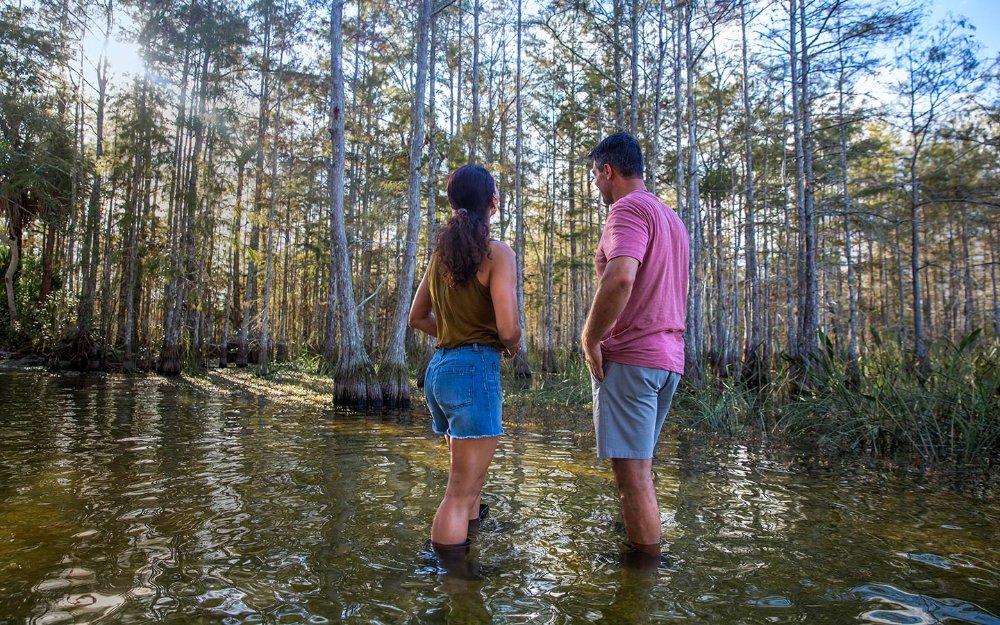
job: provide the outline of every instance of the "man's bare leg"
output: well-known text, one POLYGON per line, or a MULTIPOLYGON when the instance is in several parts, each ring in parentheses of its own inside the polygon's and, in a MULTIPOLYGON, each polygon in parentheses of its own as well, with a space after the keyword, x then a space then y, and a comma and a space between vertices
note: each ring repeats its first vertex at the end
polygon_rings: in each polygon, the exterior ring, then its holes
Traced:
POLYGON ((612 465, 619 493, 622 513, 627 536, 630 543, 637 548, 648 553, 660 553, 661 523, 657 499, 652 477, 652 459, 635 459, 613 458, 612 465))

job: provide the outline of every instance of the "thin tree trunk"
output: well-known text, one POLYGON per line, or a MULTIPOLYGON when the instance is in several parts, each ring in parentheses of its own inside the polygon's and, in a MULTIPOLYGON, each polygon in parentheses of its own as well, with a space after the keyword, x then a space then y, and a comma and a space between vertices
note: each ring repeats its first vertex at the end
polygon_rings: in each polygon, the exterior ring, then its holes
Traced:
POLYGON ((968 222, 964 211, 960 211, 961 238, 963 265, 963 279, 964 301, 963 312, 965 324, 963 332, 967 335, 973 331, 975 324, 975 309, 973 295, 973 283, 971 275, 971 268, 969 244, 968 222))
POLYGON ((690 239, 689 276, 689 289, 687 309, 687 328, 685 334, 685 374, 689 382, 696 388, 701 388, 704 384, 703 278, 702 269, 702 229, 700 207, 699 163, 697 129, 697 112, 695 99, 694 78, 696 70, 696 60, 692 52, 691 23, 693 18, 690 5, 685 5, 684 12, 685 44, 687 64, 687 112, 689 172, 688 176, 687 227, 690 239))
MULTIPOLYGON (((848 323, 847 376, 856 387, 860 382, 860 375, 858 345, 857 300, 853 252, 853 237, 851 219, 851 200, 848 183, 848 131, 845 113, 846 65, 842 45, 838 50, 839 75, 838 80, 838 117, 840 150, 841 186, 844 238, 844 249, 846 264, 849 311, 848 323)), ((838 37, 841 32, 841 25, 838 18, 837 29, 838 37)))
MULTIPOLYGON (((382 389, 384 404, 390 407, 408 407, 410 403, 409 373, 406 362, 405 340, 409 307, 412 297, 417 241, 419 234, 421 215, 420 207, 421 165, 425 132, 425 104, 427 77, 429 28, 432 10, 432 0, 423 0, 418 20, 416 55, 417 70, 413 101, 413 113, 411 134, 408 199, 409 203, 408 224, 401 270, 398 274, 396 303, 390 339, 379 367, 379 379, 382 389)), ((474 83, 478 75, 478 67, 473 67, 474 83)), ((478 134, 478 125, 472 131, 478 134)), ((478 96, 473 102, 478 104, 478 96)), ((474 110, 474 117, 479 113, 474 110)))
POLYGON ((667 42, 664 38, 665 19, 666 13, 665 0, 660 0, 658 13, 657 30, 658 39, 657 50, 657 62, 653 93, 653 123, 651 139, 651 155, 646 178, 646 185, 651 193, 657 194, 657 179, 659 166, 660 146, 660 132, 663 108, 662 102, 663 74, 667 42))
POLYGON ((745 238, 745 273, 750 292, 747 339, 744 345, 742 379, 750 388, 759 389, 763 384, 764 371, 761 360, 761 350, 764 339, 762 319, 760 287, 757 259, 755 223, 756 217, 752 140, 754 124, 749 94, 749 77, 747 37, 746 33, 747 17, 745 13, 745 2, 741 2, 740 8, 742 78, 742 100, 744 116, 744 134, 746 185, 745 218, 744 234, 745 238))
POLYGON ((7 269, 4 276, 5 289, 7 301, 9 319, 12 326, 18 322, 18 315, 17 311, 14 287, 14 276, 17 271, 19 263, 18 242, 13 238, 0 234, 0 240, 8 245, 10 249, 10 258, 7 269))
MULTIPOLYGON (((427 201, 427 254, 426 259, 428 263, 434 252, 436 240, 437 153, 436 100, 435 96, 437 77, 436 69, 438 20, 432 18, 430 26, 430 43, 428 81, 429 85, 428 94, 428 131, 429 135, 428 156, 428 172, 426 189, 427 201)), ((417 384, 419 388, 423 388, 427 368, 435 351, 435 341, 432 339, 427 341, 424 355, 417 373, 417 384)))
MULTIPOLYGON (((282 88, 283 64, 285 45, 283 40, 279 53, 277 76, 278 93, 276 103, 274 118, 274 133, 271 159, 269 211, 266 228, 266 265, 261 318, 259 372, 263 376, 269 375, 270 355, 270 306, 274 259, 273 249, 274 245, 274 225, 277 200, 276 193, 278 181, 279 137, 281 130, 281 110, 284 93, 282 88)), ((282 8, 282 19, 287 18, 287 0, 282 8)))
POLYGON ((554 284, 554 253, 555 225, 556 181, 557 175, 556 160, 557 127, 554 110, 551 122, 551 176, 549 194, 546 213, 544 268, 545 281, 544 288, 544 296, 545 300, 543 318, 543 348, 542 371, 551 373, 556 370, 555 360, 553 307, 555 303, 554 284))
POLYGON ((1000 337, 1000 289, 998 289, 997 266, 1000 261, 997 254, 998 240, 997 230, 995 224, 991 224, 990 229, 992 240, 990 246, 990 271, 992 291, 993 329, 995 339, 1000 337))
POLYGON ((624 10, 623 5, 624 0, 613 0, 613 22, 612 26, 613 48, 612 52, 615 88, 616 118, 616 130, 622 130, 625 124, 624 120, 623 81, 622 57, 623 47, 621 33, 621 29, 624 10))
POLYGON ((472 126, 469 136, 469 162, 476 162, 479 157, 479 137, 481 133, 480 98, 480 0, 473 0, 473 16, 474 26, 472 72, 472 95, 473 99, 472 126))
MULTIPOLYGON (((522 193, 523 177, 523 123, 522 34, 523 30, 522 11, 522 0, 517 0, 517 45, 515 103, 516 114, 514 183, 515 187, 515 212, 516 226, 515 230, 516 284, 518 306, 519 322, 522 328, 526 328, 525 319, 524 284, 524 256, 526 252, 525 239, 524 210, 522 193)), ((526 332, 522 332, 520 349, 514 359, 514 368, 515 376, 523 380, 531 380, 532 374, 527 356, 527 343, 526 332)))
POLYGON ((251 208, 251 230, 249 246, 250 251, 247 257, 247 276, 240 339, 240 347, 236 366, 246 366, 251 362, 250 343, 252 337, 250 331, 251 324, 257 321, 258 277, 257 259, 260 246, 260 208, 263 189, 264 155, 270 94, 270 76, 272 23, 270 8, 272 4, 269 2, 265 4, 264 25, 263 56, 260 71, 260 89, 258 113, 254 196, 251 208))
MULTIPOLYGON (((77 319, 77 324, 81 332, 90 332, 92 328, 95 302, 97 269, 97 256, 99 248, 99 233, 102 175, 98 170, 94 174, 88 202, 86 229, 84 234, 81 271, 82 275, 82 287, 77 319)), ((108 61, 102 52, 98 65, 97 81, 98 85, 98 96, 95 135, 95 161, 99 162, 103 156, 103 133, 108 75, 108 61)), ((109 14, 106 39, 111 27, 111 19, 109 14)))
POLYGON ((818 296, 816 219, 814 205, 813 147, 810 84, 810 58, 806 25, 806 11, 805 0, 799 2, 800 21, 801 67, 800 86, 802 166, 803 186, 804 197, 802 199, 805 272, 805 282, 801 285, 804 291, 804 308, 801 312, 802 330, 799 337, 801 344, 799 353, 811 367, 818 348, 818 296))
POLYGON ((638 60, 640 52, 639 43, 639 0, 632 0, 631 5, 630 18, 631 24, 631 92, 630 131, 633 136, 636 136, 638 132, 638 117, 639 101, 638 103, 639 79, 638 60))

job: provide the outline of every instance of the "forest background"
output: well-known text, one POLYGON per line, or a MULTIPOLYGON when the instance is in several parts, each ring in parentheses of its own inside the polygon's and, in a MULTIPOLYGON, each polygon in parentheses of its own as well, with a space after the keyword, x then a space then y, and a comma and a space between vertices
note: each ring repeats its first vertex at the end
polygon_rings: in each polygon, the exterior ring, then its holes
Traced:
POLYGON ((441 222, 451 214, 444 196, 447 173, 465 162, 485 163, 499 182, 501 205, 493 234, 515 248, 526 348, 508 371, 531 386, 538 402, 586 403, 590 386, 577 341, 596 286, 592 259, 607 210, 592 183, 586 154, 606 133, 628 129, 643 143, 647 186, 677 210, 692 234, 683 424, 770 436, 779 432, 845 448, 965 466, 995 464, 1000 448, 1000 78, 997 57, 978 44, 973 24, 958 15, 932 20, 930 5, 869 0, 549 0, 437 0, 329 2, 310 0, 5 0, 0 9, 0 265, 5 283, 0 342, 11 353, 43 353, 54 369, 196 373, 218 366, 250 367, 265 377, 288 365, 333 376, 335 402, 355 406, 406 406, 430 343, 406 328, 406 311, 441 222))

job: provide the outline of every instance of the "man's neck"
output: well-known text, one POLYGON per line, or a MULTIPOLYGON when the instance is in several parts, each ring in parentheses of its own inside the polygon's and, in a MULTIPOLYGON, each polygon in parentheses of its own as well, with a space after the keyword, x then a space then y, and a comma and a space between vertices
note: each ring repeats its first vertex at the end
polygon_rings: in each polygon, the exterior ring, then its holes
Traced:
POLYGON ((616 202, 630 193, 634 191, 645 191, 646 189, 643 179, 640 177, 620 179, 618 183, 612 190, 612 196, 613 202, 616 202))

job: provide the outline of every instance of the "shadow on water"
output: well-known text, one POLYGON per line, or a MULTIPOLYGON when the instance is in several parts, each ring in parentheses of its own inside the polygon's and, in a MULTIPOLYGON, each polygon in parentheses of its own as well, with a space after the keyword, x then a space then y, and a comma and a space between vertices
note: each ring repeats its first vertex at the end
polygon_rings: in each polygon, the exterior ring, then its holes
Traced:
POLYGON ((662 562, 634 562, 623 554, 618 505, 608 467, 594 458, 589 416, 560 410, 511 413, 484 495, 491 509, 472 548, 458 560, 442 562, 426 545, 431 518, 442 494, 448 466, 446 449, 423 414, 368 416, 260 401, 250 396, 219 395, 155 378, 67 377, 17 372, 0 374, 0 594, 0 623, 168 622, 173 623, 663 623, 961 623, 1000 625, 1000 503, 893 475, 777 463, 740 446, 664 440, 655 463, 667 558, 662 562))

